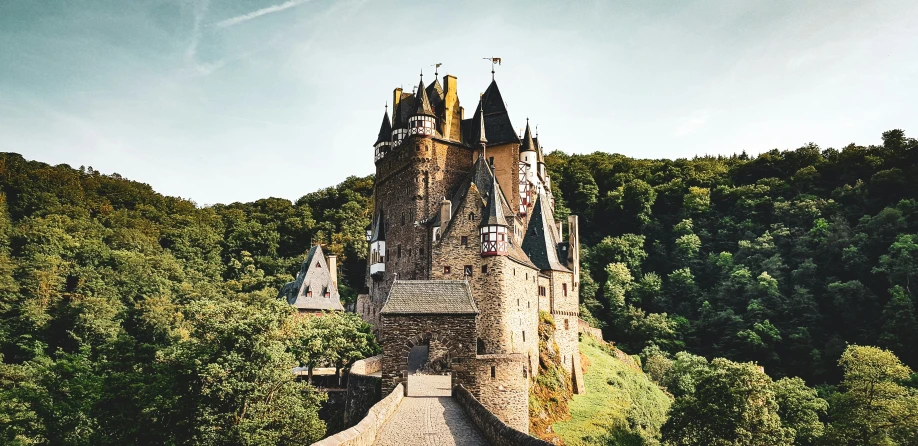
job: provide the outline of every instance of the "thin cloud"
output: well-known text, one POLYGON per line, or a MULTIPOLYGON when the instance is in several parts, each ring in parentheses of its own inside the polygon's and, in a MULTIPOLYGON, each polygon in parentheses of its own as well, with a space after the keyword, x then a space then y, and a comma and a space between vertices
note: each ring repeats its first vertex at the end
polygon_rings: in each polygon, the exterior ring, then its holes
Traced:
POLYGON ((682 122, 677 128, 675 132, 675 136, 681 137, 692 133, 707 123, 711 114, 709 110, 696 110, 689 115, 682 118, 682 122))
POLYGON ((244 22, 257 18, 261 16, 281 11, 295 7, 310 1, 308 0, 288 0, 286 2, 257 10, 249 13, 234 17, 218 22, 214 26, 219 28, 223 28, 237 25, 244 22))

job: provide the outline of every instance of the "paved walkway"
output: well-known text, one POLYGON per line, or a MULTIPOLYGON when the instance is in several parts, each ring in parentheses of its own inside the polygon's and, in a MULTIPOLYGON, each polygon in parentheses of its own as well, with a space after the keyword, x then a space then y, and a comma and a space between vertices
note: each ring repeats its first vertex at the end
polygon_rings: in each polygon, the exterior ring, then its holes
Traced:
POLYGON ((468 417, 460 405, 450 397, 450 376, 420 375, 411 375, 408 379, 408 395, 401 403, 396 411, 381 428, 374 444, 384 446, 485 446, 489 444, 468 417))

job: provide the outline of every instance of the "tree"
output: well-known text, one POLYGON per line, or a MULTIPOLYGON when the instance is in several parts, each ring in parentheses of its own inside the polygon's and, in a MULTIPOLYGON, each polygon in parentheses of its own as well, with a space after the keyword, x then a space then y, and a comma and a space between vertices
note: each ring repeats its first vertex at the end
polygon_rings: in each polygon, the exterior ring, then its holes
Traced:
POLYGON ((896 444, 895 438, 901 437, 903 432, 913 432, 918 424, 918 395, 899 383, 909 378, 912 370, 903 364, 893 353, 876 347, 851 345, 844 352, 838 362, 845 374, 842 383, 843 392, 835 394, 830 401, 829 424, 826 437, 830 444, 843 445, 862 445, 866 446, 896 444))
POLYGON ((772 386, 771 379, 751 363, 737 363, 721 358, 715 358, 708 368, 699 370, 694 387, 694 392, 676 398, 671 409, 670 418, 661 429, 663 443, 667 445, 755 445, 768 446, 793 444, 793 430, 783 427, 778 412, 778 406, 772 386))
POLYGON ((824 415, 828 407, 826 400, 818 397, 816 390, 808 387, 802 379, 794 377, 795 378, 783 378, 774 382, 772 386, 778 406, 778 413, 784 426, 793 430, 794 444, 802 446, 813 445, 823 436, 825 427, 820 420, 820 416, 824 415))

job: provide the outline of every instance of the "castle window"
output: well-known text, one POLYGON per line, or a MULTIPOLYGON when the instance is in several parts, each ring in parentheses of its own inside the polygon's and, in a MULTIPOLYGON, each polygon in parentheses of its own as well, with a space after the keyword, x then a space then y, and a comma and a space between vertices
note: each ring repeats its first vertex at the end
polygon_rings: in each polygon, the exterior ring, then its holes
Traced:
POLYGON ((401 246, 399 245, 397 245, 397 258, 401 258, 401 246))
POLYGON ((472 265, 465 265, 464 268, 464 275, 469 277, 472 276, 472 265))
POLYGON ((496 368, 495 366, 491 366, 491 378, 496 378, 496 368))
POLYGON ((318 261, 315 266, 318 268, 321 268, 321 265, 318 261))
POLYGON ((461 236, 460 240, 461 246, 467 246, 468 244, 468 237, 466 236, 461 236))
POLYGON ((486 265, 482 265, 481 270, 482 273, 485 274, 488 272, 488 266, 486 265))
POLYGON ((444 274, 450 274, 451 270, 451 267, 449 266, 444 266, 444 274))
POLYGON ((486 350, 484 341, 478 337, 477 342, 477 354, 485 354, 486 350))
POLYGON ((564 298, 565 297, 567 297, 567 285, 565 282, 563 285, 562 283, 562 289, 564 298))
POLYGON ((401 225, 404 225, 405 223, 405 214, 402 214, 401 217, 401 225))
POLYGON ((416 151, 419 152, 420 152, 421 148, 420 144, 419 144, 417 145, 416 146, 416 151))
POLYGON ((517 304, 519 308, 520 305, 520 299, 517 299, 517 304))
POLYGON ((475 213, 473 212, 469 214, 468 219, 470 221, 474 221, 475 219, 475 213))
POLYGON ((531 302, 527 301, 527 308, 530 308, 530 303, 531 302))
POLYGON ((525 331, 522 331, 522 338, 523 342, 526 342, 526 335, 525 331))
POLYGON ((494 157, 489 157, 489 165, 493 167, 494 165, 494 157))
POLYGON ((569 330, 569 320, 565 318, 564 323, 565 330, 569 330))

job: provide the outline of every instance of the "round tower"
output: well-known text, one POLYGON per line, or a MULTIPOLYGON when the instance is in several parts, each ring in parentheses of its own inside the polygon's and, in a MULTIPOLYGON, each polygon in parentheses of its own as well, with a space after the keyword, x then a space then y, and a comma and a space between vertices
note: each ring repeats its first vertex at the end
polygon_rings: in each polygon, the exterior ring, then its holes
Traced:
POLYGON ((374 152, 375 154, 374 161, 378 162, 381 159, 387 154, 391 146, 392 134, 392 127, 388 113, 388 108, 386 105, 386 108, 380 130, 379 129, 378 137, 374 145, 374 152))
POLYGON ((417 106, 415 111, 408 119, 408 135, 434 136, 436 133, 436 116, 430 104, 423 81, 423 74, 416 94, 416 100, 417 106))

